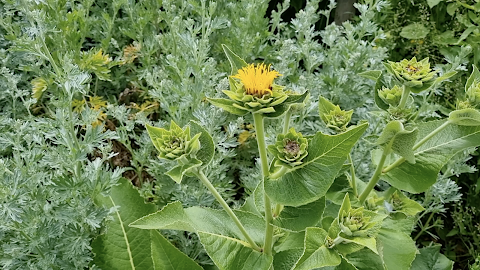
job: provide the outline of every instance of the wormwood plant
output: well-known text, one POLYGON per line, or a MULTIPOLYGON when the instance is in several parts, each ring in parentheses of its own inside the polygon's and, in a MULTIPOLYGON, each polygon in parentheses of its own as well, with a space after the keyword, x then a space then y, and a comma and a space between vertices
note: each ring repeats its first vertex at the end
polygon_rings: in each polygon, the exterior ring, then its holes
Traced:
MULTIPOLYGON (((320 132, 306 136, 289 127, 288 112, 296 104, 303 103, 309 93, 295 93, 273 82, 282 74, 263 64, 248 64, 224 45, 224 49, 232 68, 232 75, 228 77, 230 89, 222 92, 229 98, 208 98, 210 103, 236 115, 252 114, 260 158, 262 181, 240 209, 231 209, 203 172, 215 156, 215 146, 209 133, 197 121, 191 121, 183 128, 172 121, 169 129, 147 126, 148 133, 161 158, 176 164, 167 174, 180 185, 185 176, 196 177, 207 187, 224 210, 196 207, 183 208, 180 201, 170 203, 154 214, 147 204, 139 203, 137 216, 146 215, 130 223, 127 233, 136 234, 135 241, 139 246, 128 247, 128 258, 132 266, 141 263, 149 263, 155 269, 202 269, 168 243, 154 229, 169 229, 195 232, 218 269, 311 269, 327 267, 331 269, 427 269, 434 265, 439 269, 451 269, 453 263, 439 253, 439 245, 418 249, 410 236, 417 213, 423 211, 423 207, 403 193, 422 193, 434 184, 441 169, 457 152, 480 145, 480 114, 479 110, 480 74, 476 66, 465 87, 465 100, 459 100, 457 110, 450 112, 448 119, 426 122, 414 121, 416 112, 412 95, 431 90, 456 72, 447 73, 441 76, 431 70, 427 59, 420 61, 414 59, 386 63, 385 67, 392 78, 388 84, 380 71, 369 71, 361 75, 377 80, 375 100, 387 122, 376 143, 380 151, 371 159, 377 168, 367 184, 355 178, 355 168, 351 162, 350 152, 367 128, 368 123, 361 121, 354 125, 349 124, 353 112, 343 110, 323 97, 319 97, 319 116, 335 135, 327 135, 320 132), (284 116, 283 132, 278 134, 274 144, 266 145, 264 121, 284 116), (391 187, 382 193, 374 189, 380 179, 386 181, 391 187), (344 176, 346 171, 350 171, 349 177, 344 176), (143 242, 139 234, 147 239, 143 242)), ((96 254, 108 261, 108 241, 104 243, 105 251, 96 254)), ((124 194, 134 194, 127 184, 124 194)))

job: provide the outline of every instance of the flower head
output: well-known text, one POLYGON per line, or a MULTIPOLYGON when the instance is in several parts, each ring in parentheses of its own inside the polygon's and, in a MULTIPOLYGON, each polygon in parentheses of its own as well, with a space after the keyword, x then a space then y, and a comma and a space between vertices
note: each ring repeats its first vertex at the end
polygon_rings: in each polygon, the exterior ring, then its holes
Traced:
POLYGON ((192 157, 200 148, 199 138, 201 133, 197 134, 192 138, 190 134, 190 128, 188 125, 184 130, 178 126, 175 122, 171 121, 170 130, 148 126, 147 124, 147 130, 154 145, 159 152, 159 158, 171 160, 178 160, 184 163, 188 157, 192 157))
POLYGON ((270 66, 271 65, 267 66, 263 63, 256 65, 251 64, 237 71, 239 73, 231 77, 240 80, 243 85, 244 90, 246 94, 258 97, 262 97, 268 94, 272 94, 272 88, 273 80, 281 75, 280 73, 274 70, 270 70, 270 66))
POLYGON ((339 109, 341 108, 337 105, 336 105, 333 110, 332 110, 328 113, 323 115, 324 117, 322 118, 328 127, 340 132, 345 130, 347 126, 351 119, 353 112, 353 110, 347 111, 339 109))
POLYGON ((283 165, 289 167, 293 167, 302 164, 302 160, 308 155, 307 149, 308 145, 307 139, 303 137, 301 133, 296 132, 294 128, 290 128, 289 132, 285 134, 279 134, 276 141, 275 145, 269 145, 268 149, 277 159, 277 165, 283 165))
POLYGON ((385 65, 388 71, 394 75, 397 79, 408 87, 412 88, 412 91, 416 93, 427 89, 433 84, 436 71, 432 71, 430 67, 429 59, 426 58, 418 62, 414 56, 410 61, 405 59, 399 62, 394 62, 388 61, 388 64, 385 65))

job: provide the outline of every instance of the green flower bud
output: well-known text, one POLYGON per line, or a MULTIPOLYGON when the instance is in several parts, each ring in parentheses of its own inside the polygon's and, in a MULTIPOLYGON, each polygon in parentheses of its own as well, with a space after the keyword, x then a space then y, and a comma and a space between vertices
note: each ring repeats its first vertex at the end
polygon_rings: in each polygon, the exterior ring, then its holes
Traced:
POLYGON ((378 96, 386 103, 394 107, 398 106, 402 97, 403 89, 397 85, 390 89, 384 87, 380 90, 378 92, 378 96))
MULTIPOLYGON (((436 72, 431 70, 428 57, 424 59, 417 63, 416 57, 413 57, 410 61, 405 59, 399 62, 394 62, 388 61, 387 70, 406 86, 412 88, 412 91, 418 92, 429 88, 423 85, 428 83, 433 83, 436 72), (415 91, 415 88, 419 88, 419 91, 415 91)), ((430 84, 426 85, 430 87, 430 84)))
POLYGON ((476 107, 480 105, 480 81, 478 80, 474 80, 474 81, 471 85, 466 92, 466 97, 468 102, 475 107, 476 107))
POLYGON ((331 109, 328 113, 322 115, 322 119, 328 127, 340 132, 345 131, 347 126, 351 119, 353 112, 353 110, 347 111, 341 110, 339 106, 337 104, 332 111, 331 109))
POLYGON ((339 221, 339 226, 341 230, 345 235, 350 236, 354 236, 367 237, 369 234, 369 229, 373 228, 375 224, 370 222, 371 216, 364 216, 364 211, 365 211, 363 207, 355 209, 351 209, 347 212, 344 212, 343 215, 339 221))
POLYGON ((190 157, 195 157, 195 155, 200 148, 200 143, 199 138, 201 133, 196 134, 193 138, 190 134, 190 128, 188 125, 184 130, 172 121, 170 126, 170 130, 154 127, 147 125, 147 130, 154 145, 159 152, 159 158, 170 160, 177 160, 181 163, 184 163, 188 161, 190 157))
POLYGON ((297 133, 294 128, 290 128, 289 132, 285 134, 278 134, 275 145, 268 146, 269 152, 273 154, 277 160, 277 165, 281 165, 289 167, 293 167, 302 164, 302 160, 308 155, 307 149, 308 145, 307 139, 303 137, 301 133, 297 133))

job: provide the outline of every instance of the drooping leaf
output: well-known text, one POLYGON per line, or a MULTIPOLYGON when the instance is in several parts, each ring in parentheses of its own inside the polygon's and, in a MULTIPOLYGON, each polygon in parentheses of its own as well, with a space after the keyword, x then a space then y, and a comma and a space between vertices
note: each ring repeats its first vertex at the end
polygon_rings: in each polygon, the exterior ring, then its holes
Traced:
POLYGON ((127 179, 121 179, 119 185, 112 188, 110 196, 104 197, 101 195, 96 199, 97 203, 109 207, 115 207, 113 220, 106 222, 106 233, 97 237, 92 243, 93 251, 95 254, 94 263, 103 269, 108 270, 115 270, 154 269, 151 257, 151 241, 150 232, 128 227, 129 223, 145 215, 150 214, 155 211, 155 206, 151 204, 145 204, 143 199, 138 192, 127 179))
POLYGON ((222 44, 222 47, 230 63, 232 69, 231 73, 232 75, 237 74, 238 70, 244 67, 248 66, 246 62, 240 57, 236 54, 230 50, 230 48, 224 44, 222 44))
POLYGON ((383 224, 377 237, 377 247, 386 270, 400 270, 409 269, 415 257, 417 250, 415 243, 410 237, 410 236, 401 230, 396 224, 396 220, 386 219, 383 224))
MULTIPOLYGON (((441 169, 456 153, 470 147, 474 147, 480 145, 480 127, 460 126, 451 124, 441 131, 415 151, 415 156, 416 164, 412 164, 404 162, 381 176, 381 178, 389 183, 396 188, 402 190, 412 193, 418 193, 426 191, 430 186, 434 184, 441 169)), ((419 133, 418 138, 421 139, 425 137, 432 131, 441 125, 445 121, 433 121, 425 123, 418 124, 419 133)))
POLYGON ((273 258, 272 256, 254 250, 246 243, 237 239, 231 238, 225 236, 203 232, 198 232, 199 237, 202 244, 205 248, 208 254, 219 268, 221 270, 250 270, 254 269, 263 270, 268 270, 272 264, 273 258))
POLYGON ((289 206, 300 206, 317 200, 325 195, 350 152, 350 150, 369 125, 365 123, 358 126, 351 128, 345 132, 334 136, 329 135, 325 135, 319 132, 313 137, 309 143, 307 156, 304 160, 302 165, 295 167, 280 178, 276 179, 266 179, 265 186, 265 191, 274 202, 289 206))
MULTIPOLYGON (((225 211, 199 207, 182 208, 180 201, 169 204, 159 211, 147 216, 145 216, 133 222, 128 226, 144 229, 165 229, 180 230, 194 232, 202 231, 202 232, 222 235, 230 237, 234 237, 246 241, 243 235, 233 221, 225 211)), ((264 220, 260 217, 251 213, 235 210, 235 213, 255 242, 260 243, 263 241, 264 227, 264 220)))
POLYGON ((297 207, 286 206, 282 211, 278 217, 274 219, 273 223, 274 225, 288 230, 295 231, 303 231, 308 227, 312 227, 316 225, 320 220, 322 216, 325 206, 325 197, 308 204, 297 207))
POLYGON ((189 163, 181 165, 177 165, 167 172, 165 174, 169 176, 173 180, 179 184, 180 184, 182 180, 184 175, 188 173, 188 171, 194 168, 202 166, 202 162, 197 159, 193 158, 192 158, 189 163))
POLYGON ((150 230, 151 238, 151 249, 152 253, 151 257, 153 261, 154 269, 157 270, 202 270, 202 268, 193 260, 179 250, 174 246, 157 231, 155 230, 150 230))
POLYGON ((325 247, 325 241, 327 237, 327 232, 320 228, 312 227, 306 229, 305 240, 305 248, 301 258, 297 261, 295 265, 294 270, 309 270, 311 269, 329 266, 335 266, 341 264, 341 256, 333 249, 325 247))

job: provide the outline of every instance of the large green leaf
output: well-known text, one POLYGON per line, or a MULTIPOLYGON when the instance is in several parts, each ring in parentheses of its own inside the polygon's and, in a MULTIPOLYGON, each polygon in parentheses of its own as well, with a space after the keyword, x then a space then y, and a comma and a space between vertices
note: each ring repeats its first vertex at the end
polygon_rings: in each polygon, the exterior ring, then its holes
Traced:
POLYGON ((151 249, 152 253, 151 257, 153 261, 154 269, 157 270, 202 270, 202 268, 193 260, 179 250, 175 247, 157 231, 153 230, 150 230, 151 238, 151 249))
POLYGON ((292 207, 288 206, 284 208, 280 214, 273 222, 274 225, 288 230, 295 231, 303 231, 308 227, 312 227, 316 225, 320 220, 322 216, 325 206, 325 196, 323 198, 308 204, 297 207, 292 207))
POLYGON ((408 39, 422 39, 426 37, 430 31, 427 27, 420 23, 413 23, 409 25, 404 27, 403 27, 401 33, 400 31, 400 36, 401 36, 408 39))
POLYGON ((369 124, 365 123, 364 124, 351 128, 345 132, 337 135, 326 135, 319 132, 309 141, 308 154, 302 165, 293 168, 280 178, 276 179, 266 179, 265 184, 265 191, 274 202, 289 206, 300 206, 315 201, 324 196, 331 185, 338 172, 341 168, 351 149, 366 129, 369 124))
POLYGON ((441 245, 433 245, 435 246, 426 247, 419 250, 421 252, 416 257, 412 264, 412 269, 421 269, 444 270, 453 270, 453 262, 440 253, 441 245))
POLYGON ((301 256, 302 256, 303 252, 303 248, 294 248, 296 249, 291 249, 282 251, 275 254, 273 264, 275 270, 291 270, 292 268, 301 256))
POLYGON ((377 237, 377 247, 381 258, 384 264, 386 270, 402 270, 409 269, 415 257, 417 250, 415 243, 410 237, 409 235, 402 231, 402 227, 399 227, 395 220, 387 219, 383 222, 383 227, 381 228, 377 237))
POLYGON ((264 253, 259 252, 249 247, 247 243, 236 239, 214 234, 203 232, 198 232, 200 239, 208 254, 219 268, 221 270, 268 270, 272 264, 273 257, 264 253))
POLYGON ((306 229, 305 240, 305 248, 301 258, 297 262, 295 266, 294 270, 309 270, 311 269, 329 266, 335 266, 341 264, 341 256, 333 249, 325 247, 325 241, 327 237, 327 232, 320 228, 312 227, 306 229))
MULTIPOLYGON (((412 164, 404 162, 390 171, 382 175, 381 178, 389 183, 393 186, 398 189, 407 191, 411 193, 418 193, 426 191, 432 185, 436 182, 437 176, 443 166, 458 152, 470 147, 474 147, 480 145, 480 127, 465 126, 461 126, 450 124, 415 151, 415 158, 416 164, 412 164)), ((441 125, 445 121, 433 121, 431 122, 423 123, 418 126, 419 132, 418 138, 422 139, 435 129, 441 125)))
POLYGON ((418 129, 408 130, 404 129, 403 125, 399 120, 395 120, 388 123, 385 127, 381 135, 377 141, 377 145, 390 145, 392 150, 397 154, 405 158, 409 163, 415 163, 414 153, 412 149, 416 141, 418 133, 418 129))
POLYGON ((383 270, 384 268, 383 263, 379 255, 374 253, 369 249, 365 248, 361 250, 347 255, 346 256, 347 261, 354 265, 358 270, 383 270))
MULTIPOLYGON (((183 209, 180 202, 175 202, 169 204, 159 211, 147 216, 141 218, 133 222, 128 226, 144 229, 164 229, 181 230, 195 232, 201 231, 207 233, 217 234, 240 239, 246 241, 243 235, 233 221, 225 211, 199 207, 192 207, 183 209)), ((264 220, 260 217, 251 213, 236 210, 235 213, 255 242, 260 243, 263 241, 264 229, 264 220)))
POLYGON ((106 233, 97 237, 92 243, 93 251, 95 254, 94 263, 98 266, 105 270, 150 269, 154 270, 151 258, 150 232, 128 227, 129 223, 145 215, 147 215, 155 211, 155 206, 150 204, 145 204, 143 199, 127 179, 121 179, 119 185, 112 188, 110 196, 106 197, 100 196, 96 199, 97 203, 109 207, 113 207, 114 211, 113 220, 106 222, 106 233))

